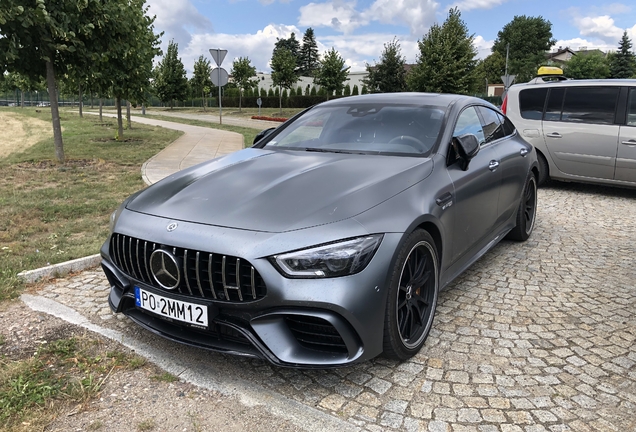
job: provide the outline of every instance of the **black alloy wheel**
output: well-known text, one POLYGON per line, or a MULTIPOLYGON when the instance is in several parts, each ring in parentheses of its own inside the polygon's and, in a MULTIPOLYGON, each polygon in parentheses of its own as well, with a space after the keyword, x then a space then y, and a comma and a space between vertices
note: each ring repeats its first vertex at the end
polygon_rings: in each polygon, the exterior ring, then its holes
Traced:
POLYGON ((387 307, 387 315, 385 323, 385 354, 390 357, 404 360, 411 357, 417 353, 423 345, 431 329, 438 296, 438 259, 434 241, 427 232, 419 230, 410 235, 400 252, 393 274, 387 307))
POLYGON ((529 238, 533 231, 535 223, 537 207, 537 182, 534 175, 530 173, 524 189, 517 215, 515 228, 508 233, 507 238, 518 241, 525 241, 529 238))

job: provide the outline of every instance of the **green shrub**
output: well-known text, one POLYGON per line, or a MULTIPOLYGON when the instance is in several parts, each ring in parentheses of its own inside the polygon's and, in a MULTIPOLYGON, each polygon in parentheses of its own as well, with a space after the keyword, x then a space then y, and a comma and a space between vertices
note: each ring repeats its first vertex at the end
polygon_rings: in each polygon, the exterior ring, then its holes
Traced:
POLYGON ((347 84, 344 88, 344 96, 350 96, 351 94, 351 88, 349 84, 347 84))
POLYGON ((260 96, 263 97, 267 97, 268 95, 267 90, 266 92, 265 88, 261 88, 260 91, 260 96))
POLYGON ((270 97, 274 97, 275 95, 273 89, 270 87, 267 93, 267 96, 270 97))
POLYGON ((352 91, 351 95, 357 95, 359 94, 359 90, 357 85, 354 85, 352 91))

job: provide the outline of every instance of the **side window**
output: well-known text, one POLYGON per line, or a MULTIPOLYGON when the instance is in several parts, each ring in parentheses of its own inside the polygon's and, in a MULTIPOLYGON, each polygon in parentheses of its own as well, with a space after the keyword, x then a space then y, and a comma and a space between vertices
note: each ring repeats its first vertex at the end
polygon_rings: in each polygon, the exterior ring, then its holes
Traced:
POLYGON ((563 106, 561 121, 567 122, 601 124, 614 124, 615 114, 620 87, 572 87, 567 89, 563 106))
POLYGON ((522 119, 541 120, 542 116, 548 89, 546 88, 542 88, 540 89, 530 89, 521 91, 519 95, 520 112, 522 119))
POLYGON ((636 88, 632 88, 629 92, 628 106, 627 117, 627 125, 632 126, 636 126, 636 88))
POLYGON ((500 121, 503 125, 504 132, 505 136, 509 136, 513 134, 514 134, 516 128, 515 127, 511 121, 506 117, 498 113, 497 112, 498 118, 499 116, 500 121))
POLYGON ((453 134, 454 137, 470 133, 475 135, 481 146, 485 141, 484 134, 480 120, 474 107, 468 107, 459 115, 453 134))
POLYGON ((548 100, 544 116, 544 121, 559 121, 561 118, 561 114, 563 102, 563 97, 566 91, 562 88, 552 88, 549 93, 548 100))
POLYGON ((504 137, 505 136, 502 124, 496 112, 488 108, 484 107, 477 107, 483 119, 483 132, 485 136, 485 141, 486 143, 494 141, 504 137))

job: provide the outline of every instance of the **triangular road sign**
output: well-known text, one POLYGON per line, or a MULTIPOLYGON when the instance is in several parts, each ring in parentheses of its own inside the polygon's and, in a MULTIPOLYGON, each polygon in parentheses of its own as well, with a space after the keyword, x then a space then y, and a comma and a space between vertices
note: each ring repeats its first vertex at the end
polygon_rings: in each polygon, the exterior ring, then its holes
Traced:
POLYGON ((216 64, 216 65, 220 67, 227 53, 227 50, 217 49, 209 49, 209 51, 214 60, 216 64))

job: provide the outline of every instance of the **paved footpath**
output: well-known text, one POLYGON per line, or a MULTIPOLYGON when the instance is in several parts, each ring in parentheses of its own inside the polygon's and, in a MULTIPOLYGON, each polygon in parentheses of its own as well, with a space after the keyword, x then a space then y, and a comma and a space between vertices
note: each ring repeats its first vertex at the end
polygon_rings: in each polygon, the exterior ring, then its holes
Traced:
MULTIPOLYGON (((242 134, 217 129, 190 125, 146 118, 141 116, 131 116, 131 121, 148 125, 159 126, 169 129, 184 131, 184 134, 160 152, 144 163, 142 167, 142 176, 146 184, 150 185, 178 171, 211 159, 231 153, 244 148, 243 138, 242 134)), ((116 115, 104 113, 103 116, 116 117, 116 115)), ((95 114, 93 111, 88 114, 95 114)))
MULTIPOLYGON (((261 130, 278 126, 282 123, 263 120, 258 120, 245 117, 223 116, 222 121, 225 125, 239 126, 261 130)), ((149 109, 145 112, 149 115, 157 115, 176 118, 206 121, 215 124, 219 124, 219 115, 201 113, 195 114, 178 111, 174 112, 163 110, 160 111, 149 109)))
POLYGON ((121 332, 127 340, 141 339, 150 341, 183 362, 190 361, 218 381, 236 379, 299 404, 345 421, 351 427, 372 431, 391 430, 414 431, 483 432, 635 431, 636 425, 636 226, 636 191, 560 183, 539 190, 539 212, 534 234, 523 244, 503 241, 441 293, 432 332, 420 353, 403 364, 381 358, 345 368, 330 370, 294 370, 275 367, 263 361, 223 355, 183 346, 157 338, 120 315, 114 315, 107 306, 108 283, 100 270, 90 270, 69 278, 56 280, 43 288, 38 294, 72 308, 94 323, 121 332))

